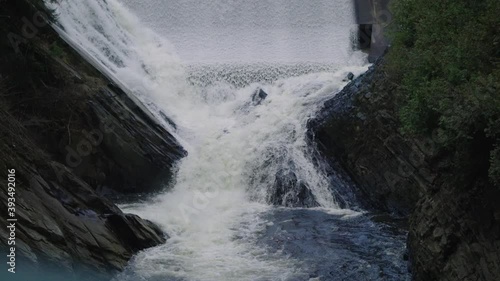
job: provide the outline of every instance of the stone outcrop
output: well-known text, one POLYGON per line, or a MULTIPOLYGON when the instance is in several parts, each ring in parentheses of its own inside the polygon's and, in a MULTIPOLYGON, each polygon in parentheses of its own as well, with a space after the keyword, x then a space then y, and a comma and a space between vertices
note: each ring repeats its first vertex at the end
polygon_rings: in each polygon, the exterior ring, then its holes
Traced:
POLYGON ((410 219, 411 224, 408 243, 411 255, 411 270, 416 281, 433 280, 453 281, 457 280, 462 281, 476 280, 485 281, 500 280, 500 207, 498 203, 500 199, 500 190, 482 179, 462 184, 450 183, 450 179, 444 177, 435 185, 431 186, 418 203, 410 219))
POLYGON ((322 112, 309 124, 311 139, 317 144, 320 151, 331 163, 338 163, 347 172, 357 185, 361 192, 362 200, 378 209, 402 215, 408 215, 414 207, 426 186, 432 182, 435 176, 430 170, 427 160, 432 152, 426 147, 426 143, 405 138, 398 130, 399 125, 397 115, 390 98, 390 83, 385 84, 384 78, 375 71, 376 67, 372 67, 367 72, 349 84, 338 94, 326 103, 322 112), (373 90, 372 85, 376 81, 383 82, 385 89, 373 90))
MULTIPOLYGON (((0 169, 5 172, 0 178, 0 186, 7 188, 7 169, 16 169, 15 201, 16 237, 16 275, 9 275, 5 269, 0 272, 0 280, 90 280, 95 281, 108 280, 118 271, 124 269, 132 255, 143 249, 161 244, 167 236, 155 225, 134 215, 125 214, 108 199, 114 196, 155 191, 165 187, 172 177, 176 161, 187 154, 172 135, 162 127, 145 107, 126 94, 88 63, 62 40, 52 28, 39 20, 35 6, 43 7, 42 1, 7 0, 0 5, 0 116, 0 169)), ((4 189, 0 194, 0 223, 7 226, 7 194, 4 189)), ((8 253, 11 246, 6 238, 10 233, 2 226, 0 248, 1 253, 8 253)))
POLYGON ((261 89, 257 89, 252 96, 252 101, 253 105, 259 105, 266 99, 268 95, 265 91, 261 89))
POLYGON ((297 207, 305 207, 307 208, 319 206, 314 195, 306 184, 302 181, 298 179, 294 171, 290 169, 281 169, 276 173, 276 177, 269 201, 276 206, 297 207))
POLYGON ((66 162, 77 161, 76 173, 86 180, 94 183, 97 189, 105 191, 109 189, 121 193, 136 193, 157 191, 172 178, 173 168, 174 163, 186 153, 173 136, 148 115, 142 114, 142 110, 122 92, 116 87, 102 87, 87 103, 86 108, 80 117, 89 125, 87 130, 81 129, 85 133, 73 135, 71 144, 64 147, 66 162), (82 150, 81 146, 90 144, 94 148, 88 156, 80 155, 81 162, 70 158, 82 150), (68 151, 74 152, 72 156, 68 151))
POLYGON ((471 163, 472 169, 468 171, 459 171, 454 168, 451 154, 439 148, 438 138, 409 136, 401 133, 395 97, 392 93, 395 86, 383 71, 383 61, 379 60, 369 71, 349 84, 345 89, 325 104, 324 109, 318 117, 310 122, 310 137, 317 145, 320 152, 332 166, 345 170, 357 185, 357 194, 368 209, 381 210, 409 218, 410 223, 408 243, 409 253, 409 267, 416 281, 442 280, 451 281, 461 281, 478 280, 485 281, 500 280, 500 204, 500 190, 488 181, 487 168, 488 158, 477 152, 471 163))
MULTIPOLYGON (((0 115, 4 121, 0 126, 0 134, 8 140, 0 142, 0 153, 1 157, 0 168, 4 171, 15 169, 16 180, 15 191, 16 245, 16 279, 3 270, 0 275, 7 278, 1 280, 43 280, 36 276, 44 276, 45 280, 109 280, 113 272, 122 270, 134 253, 140 250, 160 244, 165 241, 165 236, 160 229, 153 224, 134 215, 123 214, 114 204, 96 193, 94 189, 74 174, 65 166, 52 160, 31 141, 22 125, 5 112, 1 110, 0 115)), ((6 221, 8 193, 3 191, 0 195, 0 212, 5 215, 1 218, 2 224, 7 225, 6 221)), ((8 230, 4 226, 0 231, 2 239, 1 249, 2 253, 9 253, 10 246, 4 238, 9 236, 8 230)), ((7 186, 6 177, 2 177, 0 181, 3 187, 7 186)))
POLYGON ((24 37, 36 18, 37 12, 29 8, 31 1, 7 1, 2 7, 2 14, 11 16, 2 18, 1 34, 6 34, 0 46, 1 56, 0 74, 5 85, 12 93, 6 94, 3 102, 10 113, 25 126, 33 137, 53 159, 64 164, 97 190, 112 191, 124 194, 155 191, 161 184, 170 180, 175 161, 183 157, 186 153, 172 135, 162 127, 145 106, 132 96, 128 95, 86 61, 60 38, 58 34, 47 24, 37 26, 35 36, 24 37))

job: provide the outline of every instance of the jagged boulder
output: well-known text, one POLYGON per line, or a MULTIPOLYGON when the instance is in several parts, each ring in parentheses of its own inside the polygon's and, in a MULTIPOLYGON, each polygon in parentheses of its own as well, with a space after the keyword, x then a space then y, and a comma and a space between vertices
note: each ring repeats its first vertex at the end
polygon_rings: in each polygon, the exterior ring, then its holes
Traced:
POLYGON ((354 78, 355 77, 353 73, 351 72, 349 72, 346 76, 346 78, 342 80, 345 82, 348 81, 352 81, 354 78))
POLYGON ((298 179, 296 174, 294 171, 287 169, 281 169, 276 174, 274 185, 270 191, 269 200, 272 204, 279 206, 294 207, 315 207, 319 206, 314 195, 309 188, 306 183, 298 179))
MULTIPOLYGON (((172 135, 159 125, 145 107, 115 86, 62 40, 49 24, 38 23, 35 37, 23 38, 23 27, 41 11, 33 4, 44 5, 43 1, 9 0, 0 4, 0 35, 0 91, 2 95, 0 102, 0 170, 15 169, 16 173, 16 264, 16 276, 4 270, 0 271, 0 280, 45 281, 93 281, 110 280, 114 273, 123 269, 134 254, 143 249, 164 243, 166 236, 155 225, 134 215, 125 214, 98 191, 108 189, 122 193, 135 192, 147 192, 162 188, 161 182, 168 182, 173 173, 174 162, 184 156, 185 152, 172 135), (23 39, 12 44, 11 37, 23 39)), ((0 192, 0 212, 7 215, 8 193, 0 192)), ((4 238, 0 242, 0 251, 5 254, 12 246, 4 238)), ((0 237, 9 237, 8 229, 1 227, 0 237)), ((0 177, 0 186, 7 186, 5 175, 0 177)), ((7 225, 6 216, 0 216, 0 224, 7 225)))
POLYGON ((371 85, 376 81, 381 82, 383 78, 375 72, 376 67, 371 67, 367 72, 351 82, 339 93, 333 98, 325 103, 323 110, 309 124, 309 134, 312 145, 317 145, 319 151, 331 164, 345 170, 357 185, 359 197, 365 203, 365 207, 378 209, 402 215, 409 215, 416 204, 424 189, 435 178, 435 174, 430 171, 421 143, 404 138, 398 131, 398 120, 391 101, 386 102, 382 99, 387 98, 387 92, 372 93, 371 85))
MULTIPOLYGON (((427 136, 418 137, 401 134, 398 109, 395 104, 393 89, 396 85, 379 69, 383 67, 383 60, 379 60, 369 71, 354 80, 332 99, 326 102, 323 110, 309 125, 309 134, 312 144, 316 144, 321 155, 331 164, 345 170, 357 185, 359 196, 366 201, 365 208, 394 213, 409 218, 410 223, 408 244, 409 252, 408 257, 413 279, 417 281, 438 280, 448 281, 491 280, 500 280, 500 209, 499 205, 500 191, 487 179, 487 168, 479 166, 458 176, 453 156, 439 149, 439 145, 434 138, 427 136)), ((485 158, 479 152, 472 161, 485 158)))
MULTIPOLYGON (((157 226, 134 215, 125 214, 111 202, 98 195, 95 190, 61 164, 50 160, 39 150, 33 142, 16 135, 23 132, 4 126, 0 126, 0 133, 16 141, 15 145, 8 143, 0 142, 0 167, 5 170, 16 167, 16 190, 15 194, 16 204, 16 274, 14 279, 3 270, 0 274, 3 280, 40 280, 108 280, 117 272, 123 270, 134 253, 143 249, 164 243, 166 237, 157 226)), ((0 193, 0 211, 7 214, 7 193, 0 193)), ((0 247, 5 252, 13 245, 6 245, 7 241, 2 239, 0 247)), ((7 229, 2 228, 0 232, 3 238, 8 236, 7 229)), ((6 225, 5 217, 1 217, 0 222, 6 225)), ((3 177, 0 182, 3 186, 7 184, 3 177)), ((11 125, 17 121, 6 118, 11 125)))
POLYGON ((257 89, 252 96, 252 104, 255 105, 259 105, 266 99, 268 95, 265 91, 261 89, 257 89))

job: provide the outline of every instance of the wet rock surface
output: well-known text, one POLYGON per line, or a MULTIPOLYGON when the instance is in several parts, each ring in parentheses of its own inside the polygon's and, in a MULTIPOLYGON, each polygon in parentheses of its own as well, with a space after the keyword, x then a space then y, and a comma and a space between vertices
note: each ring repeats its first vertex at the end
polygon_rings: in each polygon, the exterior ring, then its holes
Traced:
POLYGON ((259 105, 266 99, 268 95, 265 91, 261 89, 257 89, 253 95, 252 96, 252 101, 253 105, 259 105))
MULTIPOLYGON (((93 188, 71 172, 68 168, 61 164, 50 160, 31 142, 13 134, 11 128, 0 126, 2 134, 16 140, 16 147, 2 142, 0 152, 2 156, 11 155, 7 159, 3 158, 0 167, 5 170, 12 167, 16 167, 16 242, 17 272, 14 279, 9 275, 8 280, 75 280, 109 280, 115 272, 122 270, 135 252, 165 242, 165 236, 157 226, 136 216, 124 214, 111 202, 98 195, 93 188)), ((0 193, 0 200, 7 203, 7 193, 0 193)), ((9 246, 3 240, 0 247, 4 253, 9 246)), ((0 209, 5 215, 7 211, 6 204, 1 204, 0 209)), ((6 229, 1 229, 2 237, 7 237, 6 229)), ((1 271, 0 276, 5 277, 6 271, 1 271)), ((7 119, 11 124, 17 121, 7 119)), ((7 183, 2 178, 2 185, 7 183)))
MULTIPOLYGON (((0 14, 9 16, 0 18, 0 43, 0 91, 3 96, 0 102, 0 170, 16 169, 16 243, 17 275, 6 275, 6 269, 0 272, 0 280, 46 281, 65 280, 110 280, 115 273, 124 269, 131 257, 140 250, 164 243, 167 236, 154 224, 134 215, 125 214, 102 194, 110 195, 149 192, 158 190, 172 178, 174 163, 186 153, 171 134, 162 127, 144 107, 113 84, 60 39, 48 24, 37 29, 37 36, 24 41, 16 46, 9 43, 7 33, 22 34, 23 18, 32 19, 35 11, 30 1, 4 1, 0 7, 0 14)), ((7 194, 3 191, 0 195, 0 213, 7 214, 7 194)), ((2 239, 0 249, 5 254, 10 246, 2 239)), ((5 227, 0 232, 2 238, 10 235, 5 227)), ((0 178, 0 186, 7 186, 5 175, 0 178)), ((0 223, 8 225, 4 214, 0 219, 0 223)))
POLYGON ((283 170, 283 169, 277 172, 275 181, 270 200, 273 204, 278 206, 293 207, 315 207, 319 206, 312 192, 307 185, 307 184, 300 180, 298 180, 296 174, 291 170, 283 170))
POLYGON ((253 163, 247 168, 251 173, 250 182, 251 190, 248 191, 251 193, 261 189, 264 185, 266 194, 266 200, 268 204, 276 206, 289 207, 298 207, 305 208, 318 207, 319 205, 315 196, 308 185, 306 181, 300 178, 299 164, 295 163, 289 156, 289 150, 285 147, 269 148, 260 162, 253 163))
POLYGON ((102 141, 88 158, 81 160, 87 162, 77 171, 84 178, 93 179, 95 173, 104 173, 107 179, 100 183, 98 188, 109 188, 121 193, 140 193, 157 191, 161 186, 172 178, 173 166, 176 161, 185 156, 186 153, 171 134, 166 131, 158 122, 145 114, 140 114, 143 110, 133 101, 128 99, 127 95, 117 89, 113 91, 109 88, 101 88, 99 92, 93 99, 88 101, 88 111, 84 111, 87 122, 97 128, 102 128, 102 141))
POLYGON ((500 191, 487 181, 487 169, 478 164, 476 170, 457 175, 450 157, 438 149, 438 144, 430 137, 414 137, 400 134, 398 115, 391 89, 395 86, 383 71, 383 61, 379 60, 369 71, 349 84, 343 91, 326 103, 324 109, 315 120, 311 120, 309 136, 316 143, 321 154, 330 164, 345 171, 357 185, 358 191, 354 191, 368 209, 381 210, 409 218, 408 257, 413 279, 418 281, 439 280, 482 280, 486 281, 500 280, 500 214, 500 191))

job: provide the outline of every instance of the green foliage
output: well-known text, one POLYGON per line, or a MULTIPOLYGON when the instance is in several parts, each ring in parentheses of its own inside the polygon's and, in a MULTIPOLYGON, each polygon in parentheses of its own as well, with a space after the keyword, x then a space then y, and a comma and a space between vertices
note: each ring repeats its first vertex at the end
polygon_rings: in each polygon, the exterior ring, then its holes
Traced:
MULTIPOLYGON (((394 22, 391 26, 392 48, 388 55, 387 71, 399 86, 397 92, 401 117, 403 131, 410 134, 429 135, 438 130, 443 150, 452 151, 463 154, 467 153, 472 156, 459 159, 476 159, 474 155, 486 152, 490 160, 488 164, 492 181, 500 185, 500 22, 500 1, 496 0, 400 0, 393 3, 394 22)), ((463 168, 475 164, 461 162, 457 164, 463 168)))

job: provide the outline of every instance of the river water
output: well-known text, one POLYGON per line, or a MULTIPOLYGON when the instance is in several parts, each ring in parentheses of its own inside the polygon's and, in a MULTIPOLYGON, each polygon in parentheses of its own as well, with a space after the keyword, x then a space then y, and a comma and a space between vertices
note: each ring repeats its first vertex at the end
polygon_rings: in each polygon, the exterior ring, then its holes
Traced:
MULTIPOLYGON (((120 206, 124 211, 137 214, 160 225, 170 237, 166 244, 142 252, 135 256, 128 267, 116 280, 165 280, 200 281, 245 280, 409 280, 403 256, 405 233, 391 223, 373 219, 374 215, 361 210, 354 204, 340 207, 340 190, 313 161, 313 149, 306 140, 307 123, 323 105, 346 85, 345 78, 348 71, 358 75, 368 68, 364 53, 352 51, 353 9, 351 0, 216 0, 212 1, 194 0, 88 0, 76 1, 63 0, 51 5, 59 14, 60 33, 89 57, 97 67, 109 74, 145 103, 187 150, 189 155, 178 163, 175 181, 163 187, 164 192, 146 201, 120 206), (293 173, 297 181, 307 187, 315 201, 315 208, 295 208, 275 205, 277 175, 284 170, 293 173), (263 101, 252 101, 254 93, 261 89, 268 95, 263 101), (176 127, 162 120, 160 111, 176 123, 176 127)), ((279 196, 289 199, 298 195, 290 191, 279 196)))

